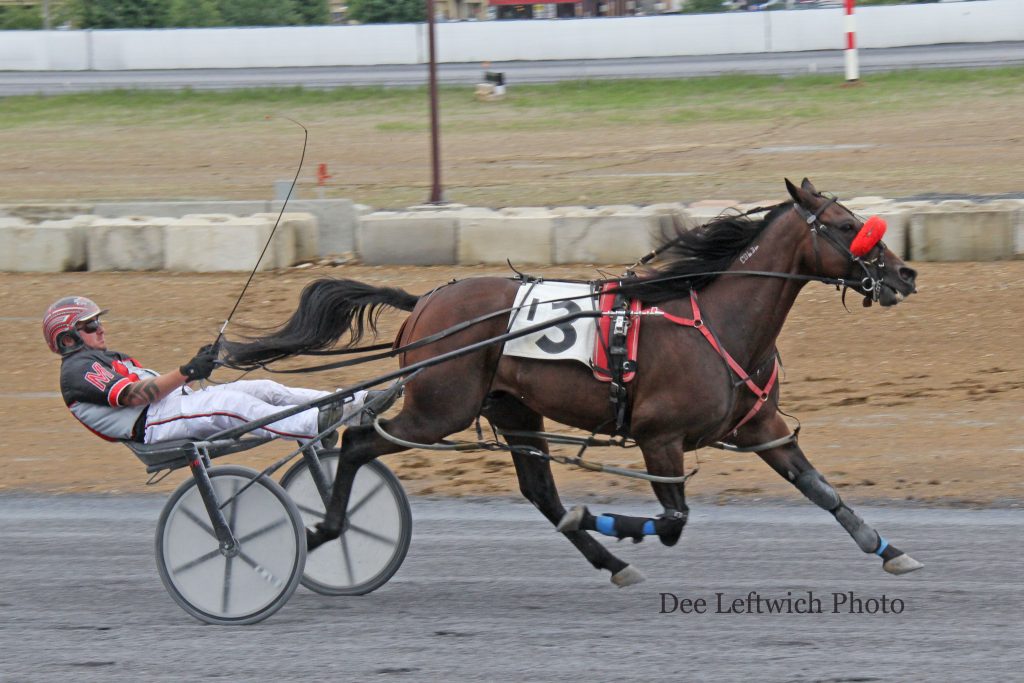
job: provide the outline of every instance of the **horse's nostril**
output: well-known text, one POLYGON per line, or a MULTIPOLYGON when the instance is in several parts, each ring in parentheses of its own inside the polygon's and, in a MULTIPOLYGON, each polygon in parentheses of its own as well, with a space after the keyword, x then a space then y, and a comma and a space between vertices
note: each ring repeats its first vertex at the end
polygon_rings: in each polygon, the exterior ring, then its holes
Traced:
POLYGON ((917 271, 909 267, 904 266, 899 268, 898 272, 900 279, 909 284, 914 285, 916 281, 917 271))

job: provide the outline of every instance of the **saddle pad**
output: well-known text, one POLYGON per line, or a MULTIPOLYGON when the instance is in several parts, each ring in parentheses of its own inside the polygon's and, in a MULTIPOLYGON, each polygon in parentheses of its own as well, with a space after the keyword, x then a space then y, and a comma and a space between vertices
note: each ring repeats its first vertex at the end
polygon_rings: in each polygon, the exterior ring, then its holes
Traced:
MULTIPOLYGON (((594 375, 599 381, 610 382, 614 378, 609 374, 610 362, 608 357, 609 337, 614 319, 611 315, 597 319, 593 359, 591 364, 593 368, 594 375)), ((632 361, 631 366, 635 369, 623 374, 623 382, 630 382, 635 375, 639 331, 641 318, 640 313, 642 305, 639 299, 629 300, 628 312, 630 312, 629 325, 626 335, 626 360, 632 361)), ((610 311, 614 304, 616 295, 606 291, 618 287, 618 283, 611 282, 603 285, 599 301, 599 307, 602 312, 610 311)))
MULTIPOLYGON (((510 315, 509 331, 513 332, 578 312, 596 310, 596 303, 589 284, 554 282, 523 283, 517 292, 514 304, 516 308, 510 315)), ((568 321, 507 342, 504 348, 505 355, 545 360, 575 360, 588 365, 593 355, 596 325, 594 318, 580 318, 573 321, 568 321)))

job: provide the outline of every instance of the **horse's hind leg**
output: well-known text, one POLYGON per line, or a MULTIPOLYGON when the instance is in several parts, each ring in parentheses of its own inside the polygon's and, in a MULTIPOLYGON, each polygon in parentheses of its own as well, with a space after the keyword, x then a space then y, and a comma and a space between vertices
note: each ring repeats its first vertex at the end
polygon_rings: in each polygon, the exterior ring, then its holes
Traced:
POLYGON ((771 467, 793 485, 810 500, 820 507, 830 512, 855 541, 863 552, 877 555, 882 558, 884 571, 894 574, 903 574, 922 568, 922 564, 891 544, 844 503, 838 493, 811 464, 795 442, 761 452, 759 456, 771 467))
MULTIPOLYGON (((550 467, 550 462, 535 455, 513 452, 512 456, 522 493, 553 525, 558 523, 565 514, 550 467)), ((606 569, 612 574, 611 581, 621 587, 641 582, 645 579, 638 570, 616 557, 584 530, 571 530, 562 532, 566 537, 596 569, 606 569)), ((528 431, 543 431, 543 417, 506 394, 489 397, 482 413, 500 429, 528 431)), ((509 444, 530 447, 544 453, 548 452, 547 442, 541 438, 508 437, 509 444)))
MULTIPOLYGON (((575 506, 559 523, 557 528, 591 530, 621 539, 630 538, 635 542, 641 542, 645 536, 657 535, 664 545, 673 546, 678 542, 687 521, 689 510, 685 497, 685 481, 673 483, 652 482, 652 488, 664 508, 664 512, 656 518, 630 516, 606 513, 594 516, 585 506, 575 506)), ((660 447, 642 446, 648 471, 655 475, 669 477, 681 477, 684 473, 682 443, 660 447)))
POLYGON ((324 520, 316 525, 316 530, 307 529, 307 550, 312 551, 324 543, 338 538, 345 528, 345 517, 353 484, 359 468, 379 456, 405 449, 381 439, 372 426, 352 426, 347 428, 343 434, 337 469, 325 515, 324 520))

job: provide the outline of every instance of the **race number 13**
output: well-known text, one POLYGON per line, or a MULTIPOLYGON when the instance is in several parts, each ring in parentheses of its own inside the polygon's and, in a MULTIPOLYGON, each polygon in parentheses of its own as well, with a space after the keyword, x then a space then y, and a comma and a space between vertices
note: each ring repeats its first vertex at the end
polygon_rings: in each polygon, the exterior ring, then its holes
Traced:
MULTIPOLYGON (((573 325, 573 321, 565 321, 553 327, 536 341, 535 345, 547 354, 559 354, 573 347, 577 340, 577 333, 573 325)), ((528 309, 527 321, 534 321, 540 306, 544 306, 552 309, 552 317, 558 317, 578 313, 583 309, 575 302, 570 300, 549 302, 542 302, 537 298, 533 298, 528 309), (555 311, 565 311, 556 315, 555 311)))

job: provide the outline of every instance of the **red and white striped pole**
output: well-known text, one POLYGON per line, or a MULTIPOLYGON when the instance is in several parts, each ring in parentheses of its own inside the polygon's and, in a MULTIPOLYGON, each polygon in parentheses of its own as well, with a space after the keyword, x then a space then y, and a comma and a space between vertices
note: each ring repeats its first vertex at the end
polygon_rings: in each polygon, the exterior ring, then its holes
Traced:
POLYGON ((854 14, 855 0, 845 0, 845 20, 846 36, 845 63, 845 77, 848 82, 859 80, 859 69, 855 33, 855 23, 854 14))

